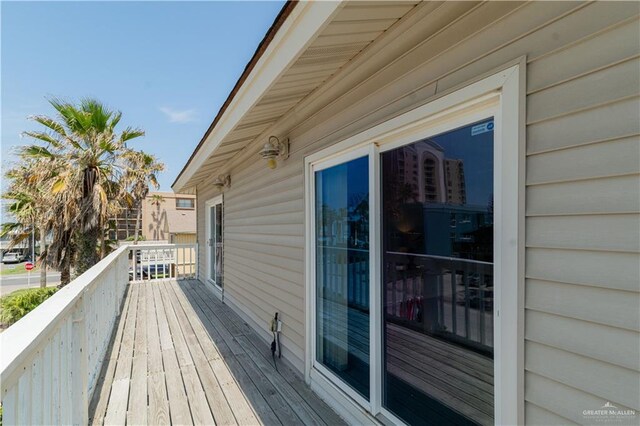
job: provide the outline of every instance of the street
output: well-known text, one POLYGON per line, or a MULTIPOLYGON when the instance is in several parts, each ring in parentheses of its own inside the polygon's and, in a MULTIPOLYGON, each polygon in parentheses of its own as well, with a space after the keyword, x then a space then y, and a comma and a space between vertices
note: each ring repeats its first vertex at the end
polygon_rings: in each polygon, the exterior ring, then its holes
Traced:
MULTIPOLYGON (((0 275, 0 295, 2 296, 10 293, 16 290, 32 287, 39 287, 40 273, 38 270, 31 274, 30 280, 27 272, 19 274, 0 275)), ((51 286, 59 284, 60 280, 60 273, 56 271, 47 272, 47 286, 51 286)), ((24 268, 23 264, 15 265, 3 265, 1 267, 4 272, 5 269, 24 268)))

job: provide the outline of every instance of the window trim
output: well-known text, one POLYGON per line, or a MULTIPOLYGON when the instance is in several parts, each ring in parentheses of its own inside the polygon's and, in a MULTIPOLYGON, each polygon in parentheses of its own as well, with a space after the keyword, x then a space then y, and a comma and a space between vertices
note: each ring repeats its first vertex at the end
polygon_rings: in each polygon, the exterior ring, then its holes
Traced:
MULTIPOLYGON (((315 162, 310 164, 309 177, 313 200, 315 201, 315 173, 362 157, 367 157, 369 162, 369 214, 370 218, 369 227, 369 261, 373 266, 374 252, 372 237, 375 237, 375 224, 371 222, 372 214, 372 206, 374 195, 372 195, 371 168, 372 151, 371 146, 361 146, 315 162)), ((370 395, 368 400, 344 382, 328 368, 316 360, 316 339, 313 338, 311 344, 311 362, 313 370, 328 379, 343 392, 356 401, 363 407, 370 410, 372 406, 371 402, 373 383, 370 376, 370 395)), ((316 331, 316 304, 314 299, 307 306, 307 311, 311 311, 312 330, 316 331)), ((316 268, 315 260, 316 256, 315 244, 311 244, 311 257, 314 265, 310 265, 312 274, 315 278, 316 268)), ((314 225, 316 218, 314 204, 312 201, 310 221, 314 225)), ((312 283, 312 295, 316 294, 315 279, 312 283)), ((369 276, 371 285, 374 271, 370 267, 369 276)), ((370 351, 368 364, 372 365, 373 361, 372 353, 370 351)), ((370 310, 370 331, 374 320, 371 316, 372 312, 370 310)), ((315 242, 315 226, 311 237, 315 242)))
POLYGON ((403 423, 381 405, 381 349, 382 337, 380 309, 373 309, 380 304, 380 233, 370 236, 371 252, 375 258, 371 263, 370 295, 372 325, 370 359, 371 373, 370 404, 364 405, 347 392, 336 396, 336 391, 342 390, 338 382, 334 383, 314 365, 315 355, 315 296, 314 205, 313 164, 330 160, 336 161, 347 152, 360 148, 370 150, 370 211, 378 214, 371 213, 370 232, 379 228, 379 153, 392 149, 478 121, 490 115, 494 116, 494 210, 496 227, 494 231, 494 274, 496 285, 494 326, 494 416, 496 424, 520 424, 524 422, 524 232, 525 146, 526 57, 522 57, 505 65, 498 71, 474 82, 453 89, 435 100, 395 117, 313 154, 305 157, 305 293, 306 299, 305 380, 315 391, 329 399, 346 419, 360 423, 370 421, 371 417, 380 414, 403 423))
POLYGON ((188 198, 176 197, 175 200, 175 206, 176 210, 195 210, 195 201, 197 201, 193 198, 188 198), (178 201, 182 201, 180 200, 186 200, 191 201, 192 207, 182 207, 178 205, 178 201))

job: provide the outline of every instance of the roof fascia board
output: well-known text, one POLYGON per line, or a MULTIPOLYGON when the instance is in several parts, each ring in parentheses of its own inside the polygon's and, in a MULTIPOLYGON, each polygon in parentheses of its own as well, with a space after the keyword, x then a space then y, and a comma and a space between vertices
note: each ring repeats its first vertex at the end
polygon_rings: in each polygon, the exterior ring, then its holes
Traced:
POLYGON ((299 3, 276 34, 264 53, 226 110, 215 128, 207 138, 197 154, 172 186, 174 192, 183 192, 189 185, 190 180, 220 144, 224 138, 238 123, 242 118, 260 99, 315 38, 342 6, 341 2, 312 1, 299 3))

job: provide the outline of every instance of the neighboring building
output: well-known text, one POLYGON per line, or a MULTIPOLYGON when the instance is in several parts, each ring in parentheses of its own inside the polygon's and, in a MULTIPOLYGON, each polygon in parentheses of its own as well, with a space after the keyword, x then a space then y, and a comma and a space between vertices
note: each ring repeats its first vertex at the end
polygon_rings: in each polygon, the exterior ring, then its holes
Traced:
POLYGON ((315 391, 352 424, 392 423, 423 424, 577 424, 611 422, 638 424, 640 394, 640 2, 382 2, 288 2, 173 186, 175 192, 197 194, 198 278, 264 337, 266 351, 272 338, 270 323, 276 311, 282 320, 283 355, 315 391), (614 406, 623 414, 603 418, 600 409, 614 406))
POLYGON ((131 239, 135 236, 136 223, 137 219, 137 209, 131 208, 123 207, 118 214, 113 220, 114 230, 110 232, 110 238, 120 241, 131 239))
POLYGON ((170 192, 151 192, 145 199, 142 210, 142 234, 146 241, 156 241, 160 240, 172 243, 195 243, 196 221, 196 196, 185 194, 178 194, 170 192))
MULTIPOLYGON (((188 194, 176 194, 172 192, 150 192, 142 203, 140 231, 142 237, 148 241, 164 241, 172 243, 196 243, 196 197, 188 194)), ((137 215, 137 209, 123 209, 115 219, 117 240, 121 240, 132 239, 135 234, 137 215)))

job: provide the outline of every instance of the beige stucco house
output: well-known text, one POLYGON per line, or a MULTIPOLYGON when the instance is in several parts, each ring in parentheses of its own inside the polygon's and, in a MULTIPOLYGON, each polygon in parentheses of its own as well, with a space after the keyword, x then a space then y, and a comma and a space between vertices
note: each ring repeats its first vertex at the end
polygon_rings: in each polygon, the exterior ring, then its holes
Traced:
POLYGON ((386 421, 399 424, 593 424, 612 421, 637 425, 640 401, 640 2, 359 2, 287 2, 172 188, 196 196, 200 278, 265 339, 265 351, 272 338, 270 323, 276 311, 282 320, 283 355, 321 397, 353 425, 386 421))
POLYGON ((147 196, 142 204, 142 234, 145 240, 150 241, 167 241, 171 243, 191 243, 195 242, 196 221, 196 197, 190 194, 181 194, 170 192, 151 192, 147 196))
POLYGON ((124 208, 113 218, 114 226, 112 231, 111 238, 121 241, 131 241, 136 233, 136 227, 139 226, 139 232, 143 240, 150 241, 160 241, 181 244, 193 244, 196 240, 196 197, 191 194, 179 194, 166 192, 150 192, 141 203, 140 224, 137 224, 138 214, 138 208, 124 208))

